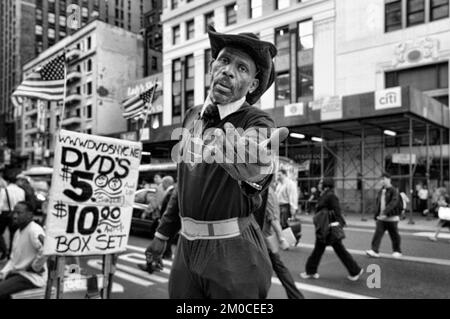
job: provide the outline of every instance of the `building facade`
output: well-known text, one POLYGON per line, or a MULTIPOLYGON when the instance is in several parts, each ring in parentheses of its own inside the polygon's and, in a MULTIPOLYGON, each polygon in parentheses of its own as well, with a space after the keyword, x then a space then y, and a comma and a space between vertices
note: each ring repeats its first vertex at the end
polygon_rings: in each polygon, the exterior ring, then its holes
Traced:
POLYGON ((145 76, 148 76, 162 72, 162 26, 161 22, 162 8, 162 0, 151 0, 151 9, 144 14, 145 44, 145 50, 144 54, 145 58, 145 76))
POLYGON ((0 34, 0 139, 7 140, 10 148, 15 148, 13 136, 7 134, 14 131, 13 110, 10 100, 10 96, 21 80, 21 69, 24 64, 39 54, 90 22, 97 19, 120 28, 136 33, 144 33, 144 13, 150 10, 151 1, 136 0, 26 0, 6 0, 0 2, 0 19, 1 23, 0 34), (73 7, 74 3, 77 7, 73 7))
POLYGON ((202 0, 188 1, 166 0, 163 4, 163 50, 164 106, 162 134, 153 134, 155 143, 170 139, 170 131, 180 124, 187 109, 203 103, 209 88, 208 70, 210 62, 209 41, 206 32, 207 24, 213 24, 217 31, 227 33, 253 32, 263 40, 274 42, 279 52, 275 60, 276 78, 274 85, 263 95, 258 106, 270 113, 278 126, 286 126, 298 136, 288 138, 280 150, 281 154, 291 159, 305 169, 300 176, 308 181, 306 189, 315 184, 320 176, 329 175, 343 181, 338 191, 349 190, 347 198, 353 205, 353 210, 358 210, 369 188, 375 188, 382 169, 389 169, 400 177, 402 188, 411 189, 417 180, 437 186, 450 178, 449 163, 448 130, 445 119, 434 121, 435 114, 448 114, 448 92, 450 33, 449 0, 380 0, 358 1, 334 0, 242 0, 212 1, 202 0), (387 113, 379 112, 381 102, 375 99, 386 96, 393 98, 391 87, 402 103, 396 107, 423 117, 408 127, 408 115, 400 115, 401 124, 385 121, 385 126, 372 123, 367 127, 357 123, 364 122, 367 109, 375 116, 387 113), (393 158, 408 152, 417 159, 414 174, 410 165, 394 163, 393 158), (342 130, 333 128, 334 123, 344 122, 347 118, 356 120, 356 127, 342 125, 342 130), (318 130, 308 128, 309 119, 317 119, 314 123, 318 130), (343 138, 333 144, 322 137, 343 138), (392 133, 388 128, 399 130, 392 133))
POLYGON ((16 138, 16 143, 21 154, 28 157, 28 164, 42 162, 47 164, 51 163, 54 133, 59 126, 59 121, 62 120, 62 128, 83 133, 108 136, 127 131, 127 124, 122 115, 122 102, 125 97, 124 84, 139 79, 143 77, 143 40, 142 36, 97 20, 91 22, 72 35, 64 39, 45 51, 24 66, 24 77, 35 68, 45 63, 66 50, 66 58, 68 62, 65 110, 63 115, 61 102, 46 102, 35 100, 27 100, 23 106, 22 115, 17 122, 18 126, 16 138))

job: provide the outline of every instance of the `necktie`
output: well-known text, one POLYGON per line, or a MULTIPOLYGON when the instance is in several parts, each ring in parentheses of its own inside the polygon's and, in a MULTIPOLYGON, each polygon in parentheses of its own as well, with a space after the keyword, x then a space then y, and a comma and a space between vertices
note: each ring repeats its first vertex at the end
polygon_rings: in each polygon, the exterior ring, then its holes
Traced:
POLYGON ((202 118, 205 124, 205 127, 211 127, 219 123, 220 121, 220 115, 217 104, 212 103, 207 106, 204 111, 202 118))

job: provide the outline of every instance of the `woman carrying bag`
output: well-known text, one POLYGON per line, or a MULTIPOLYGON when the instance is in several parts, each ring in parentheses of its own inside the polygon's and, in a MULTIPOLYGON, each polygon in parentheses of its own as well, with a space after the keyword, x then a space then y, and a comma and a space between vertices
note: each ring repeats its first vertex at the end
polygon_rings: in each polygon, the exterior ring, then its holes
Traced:
POLYGON ((342 228, 347 225, 341 213, 338 197, 334 194, 334 180, 331 178, 325 178, 319 182, 318 188, 321 193, 317 204, 314 222, 316 229, 316 240, 314 249, 311 255, 308 259, 305 268, 306 272, 299 274, 302 278, 307 279, 311 278, 318 279, 319 275, 317 271, 321 258, 325 250, 327 245, 331 245, 335 252, 350 274, 347 278, 352 281, 357 281, 363 273, 363 269, 359 266, 343 245, 342 241, 345 236, 342 228))

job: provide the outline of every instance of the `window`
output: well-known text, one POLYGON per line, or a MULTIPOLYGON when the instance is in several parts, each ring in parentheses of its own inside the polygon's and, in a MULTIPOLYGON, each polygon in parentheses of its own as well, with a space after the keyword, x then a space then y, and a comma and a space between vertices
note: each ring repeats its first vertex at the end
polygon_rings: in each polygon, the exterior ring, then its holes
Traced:
POLYGON ((257 18, 261 16, 262 16, 262 0, 248 0, 250 1, 249 5, 250 11, 250 18, 257 18))
POLYGON ((92 95, 92 82, 88 82, 87 85, 87 95, 92 95))
POLYGON ((425 0, 408 0, 407 3, 407 27, 412 26, 424 23, 425 21, 425 0))
POLYGON ((214 26, 214 11, 210 11, 212 12, 207 13, 204 15, 205 21, 204 29, 205 33, 208 31, 208 27, 209 25, 214 26))
POLYGON ((178 0, 171 0, 171 8, 173 9, 177 9, 178 7, 178 0))
POLYGON ((188 20, 190 21, 186 22, 186 39, 188 40, 193 39, 195 35, 195 31, 194 20, 188 20))
POLYGON ((92 117, 92 105, 87 105, 86 110, 88 120, 89 119, 93 118, 92 117))
POLYGON ((49 13, 48 16, 48 20, 49 24, 55 24, 55 14, 53 13, 49 13))
POLYGON ((186 101, 185 106, 186 104, 186 109, 190 109, 190 108, 194 107, 194 91, 192 90, 186 92, 186 101))
POLYGON ((290 48, 289 32, 289 28, 288 26, 284 26, 275 30, 276 34, 275 35, 275 44, 278 50, 278 55, 284 55, 289 54, 290 48))
POLYGON ((87 71, 90 72, 92 71, 92 61, 90 58, 87 62, 87 71))
POLYGON ((397 30, 402 28, 402 7, 401 0, 397 0, 389 3, 386 3, 385 8, 385 31, 388 32, 397 30))
POLYGON ((181 122, 181 95, 179 94, 172 96, 172 124, 182 123, 181 122))
POLYGON ((48 38, 53 39, 55 38, 55 30, 53 29, 48 29, 48 38))
POLYGON ((65 28, 66 24, 66 17, 64 16, 59 16, 59 24, 60 26, 64 26, 65 28))
POLYGON ((449 84, 448 77, 449 73, 448 68, 448 62, 424 66, 402 70, 389 72, 385 73, 386 88, 401 86, 411 86, 423 92, 429 92, 431 96, 441 101, 448 102, 448 92, 449 84))
POLYGON ((90 50, 91 49, 92 41, 91 37, 88 37, 87 40, 87 50, 90 50))
POLYGON ((192 55, 190 55, 186 57, 186 78, 194 78, 194 67, 195 69, 194 62, 194 56, 192 55))
POLYGON ((172 68, 173 69, 172 76, 172 81, 175 82, 181 81, 181 60, 179 59, 177 59, 173 61, 172 68))
POLYGON ((226 6, 225 11, 226 9, 226 25, 228 26, 237 23, 237 7, 236 3, 233 3, 233 4, 226 6))
POLYGON ((289 72, 285 72, 277 74, 275 82, 276 100, 276 106, 278 107, 283 106, 288 103, 290 103, 290 76, 289 72))
POLYGON ((40 9, 36 9, 36 20, 37 20, 41 21, 42 19, 42 10, 40 9))
POLYGON ((430 20, 432 21, 440 19, 449 17, 449 0, 430 0, 430 20))
POLYGON ((312 97, 313 95, 314 89, 313 91, 314 86, 313 75, 313 65, 305 65, 307 66, 302 66, 298 67, 298 79, 299 77, 298 86, 298 90, 297 95, 300 97, 312 97))
POLYGON ((180 26, 179 25, 172 28, 173 40, 173 45, 175 45, 180 43, 180 26))
POLYGON ((276 0, 276 10, 281 10, 286 8, 289 7, 290 3, 290 0, 276 0))
POLYGON ((41 25, 36 25, 35 28, 35 34, 38 35, 42 35, 43 33, 43 29, 41 25))
POLYGON ((152 57, 151 60, 151 66, 152 70, 156 70, 158 69, 157 64, 157 59, 156 57, 152 57))
POLYGON ((83 18, 87 18, 88 16, 88 8, 83 7, 82 10, 82 16, 83 18))
POLYGON ((312 20, 305 20, 307 21, 303 21, 298 24, 299 44, 299 50, 305 50, 312 49, 314 46, 313 25, 313 24, 312 20))

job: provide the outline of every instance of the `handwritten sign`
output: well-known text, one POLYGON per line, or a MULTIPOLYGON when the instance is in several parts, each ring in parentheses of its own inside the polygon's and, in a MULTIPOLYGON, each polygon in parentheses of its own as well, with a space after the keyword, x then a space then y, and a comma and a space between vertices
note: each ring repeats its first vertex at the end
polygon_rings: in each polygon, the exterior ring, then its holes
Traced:
POLYGON ((142 143, 133 142, 72 132, 62 130, 57 137, 55 152, 55 161, 47 215, 46 228, 47 239, 44 246, 44 253, 48 255, 69 256, 103 255, 125 251, 131 225, 132 207, 137 186, 138 176, 138 169, 141 159, 142 143))

